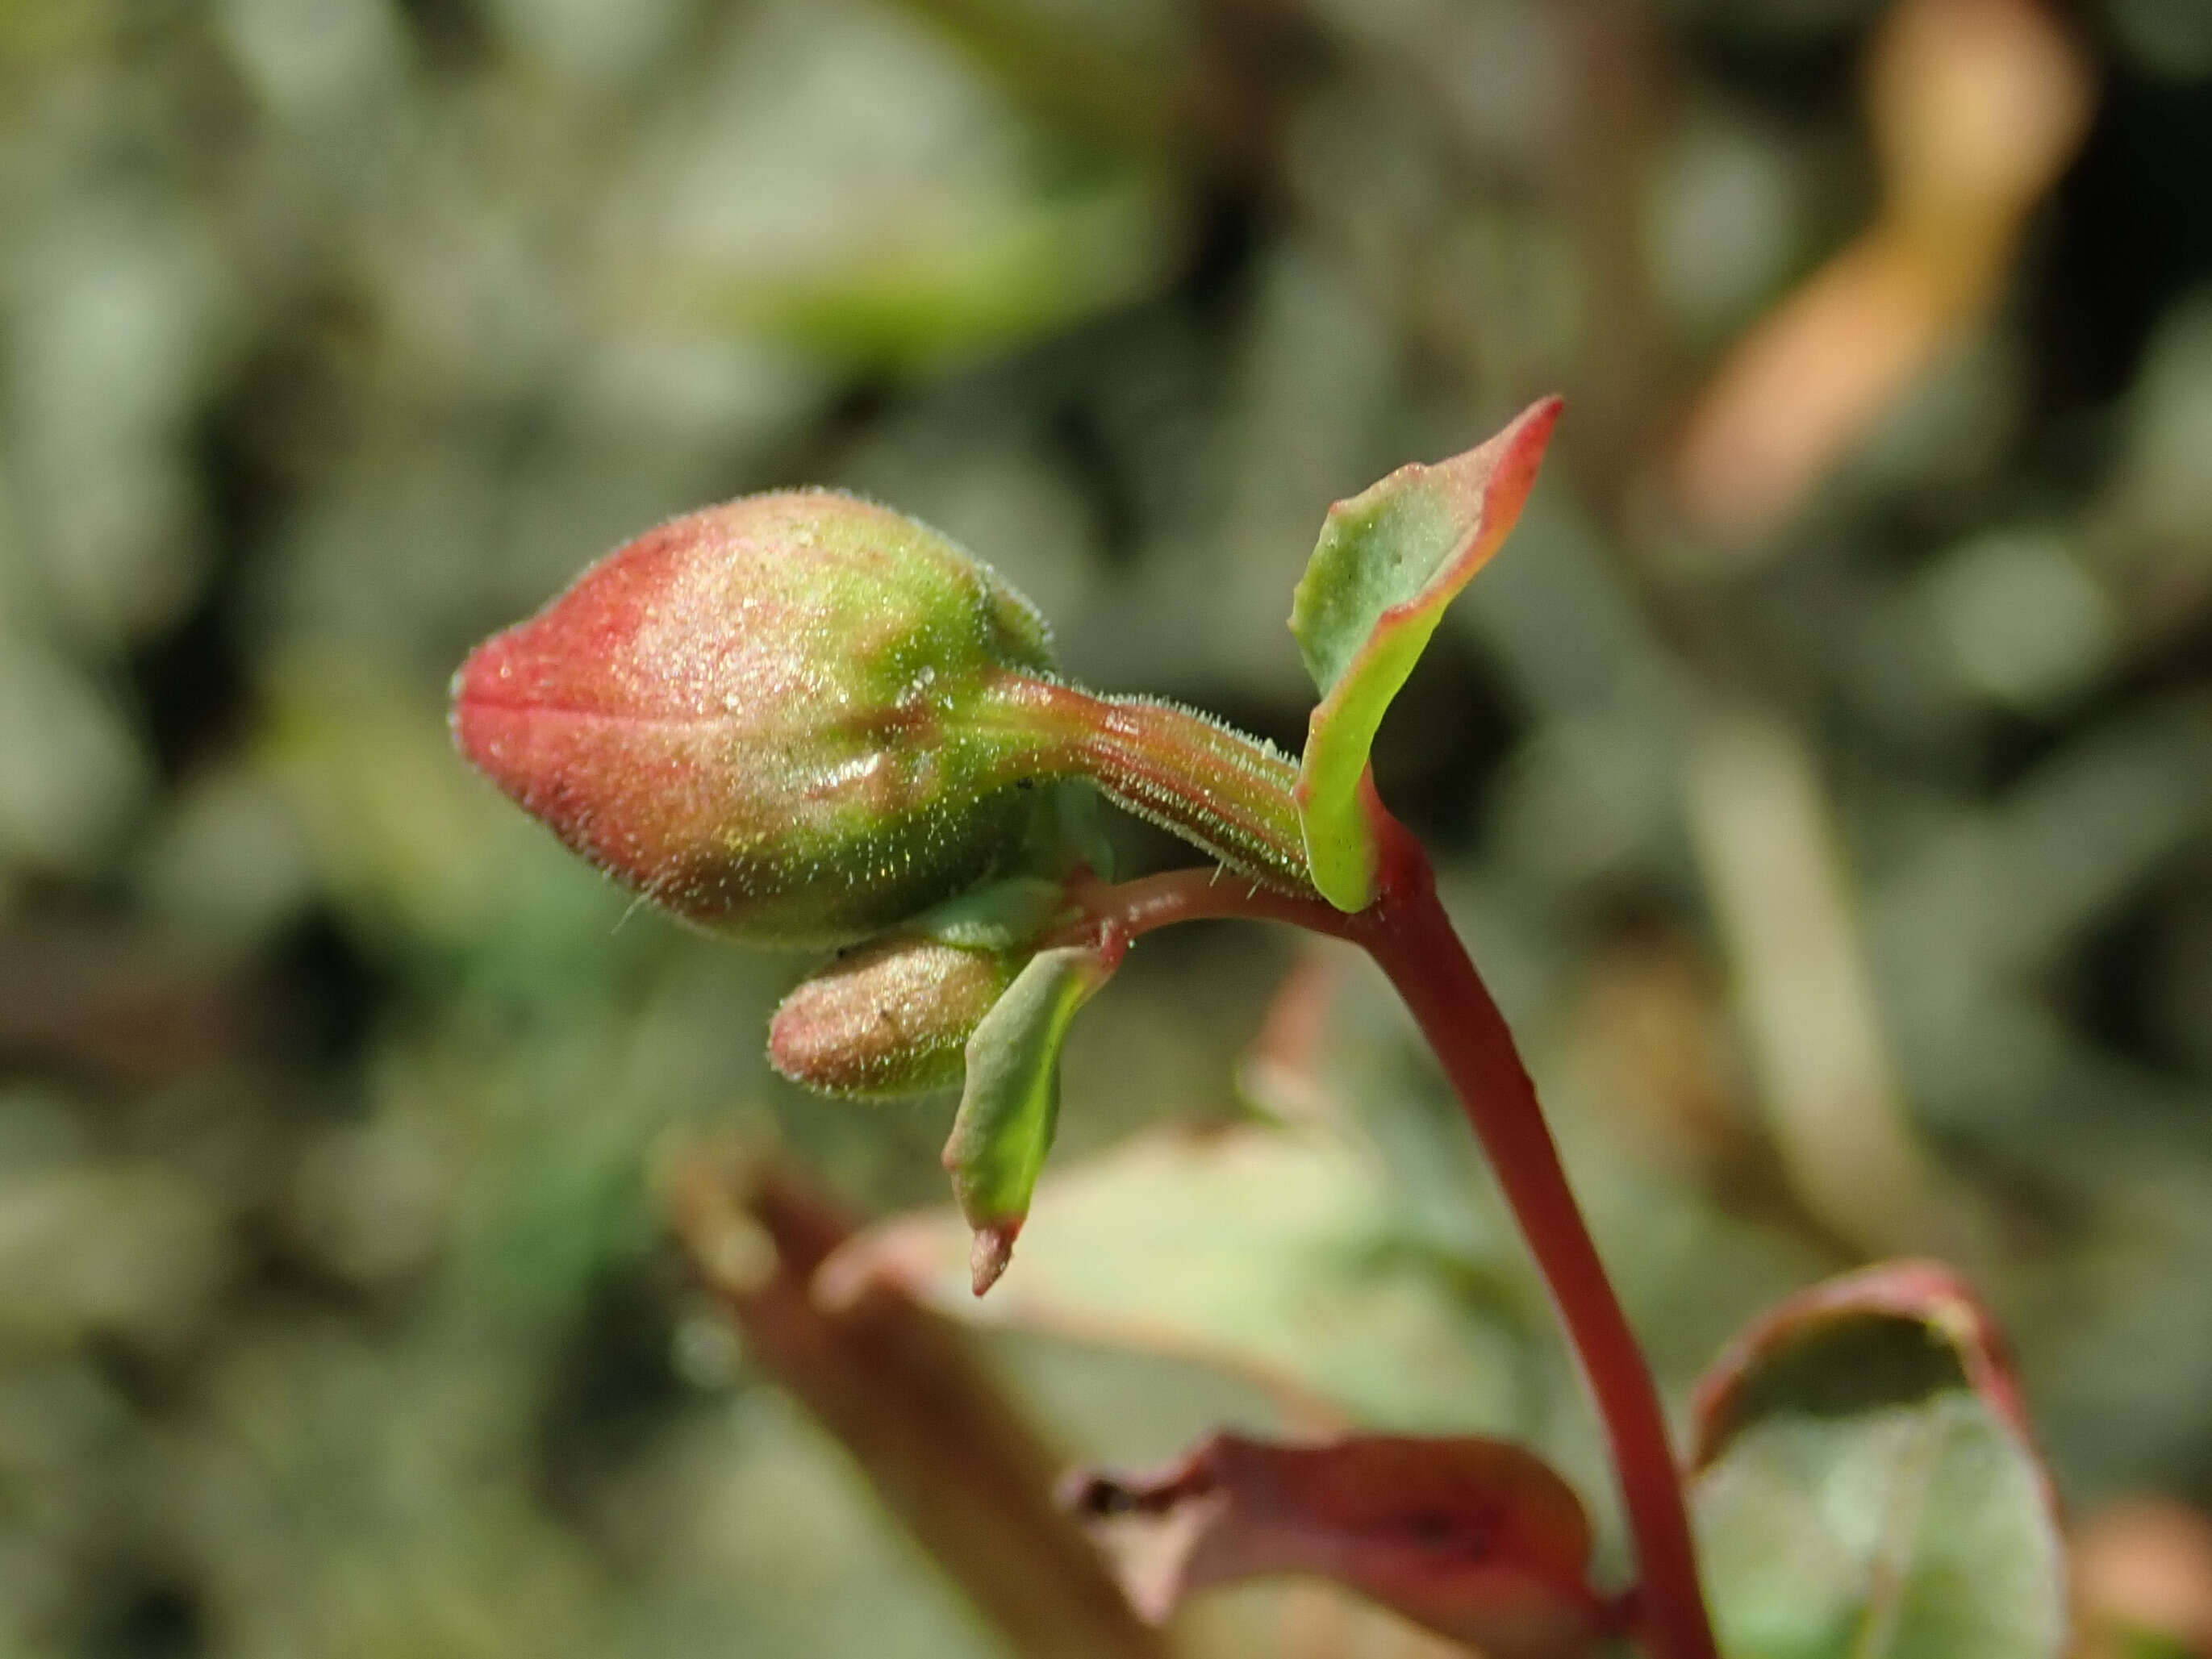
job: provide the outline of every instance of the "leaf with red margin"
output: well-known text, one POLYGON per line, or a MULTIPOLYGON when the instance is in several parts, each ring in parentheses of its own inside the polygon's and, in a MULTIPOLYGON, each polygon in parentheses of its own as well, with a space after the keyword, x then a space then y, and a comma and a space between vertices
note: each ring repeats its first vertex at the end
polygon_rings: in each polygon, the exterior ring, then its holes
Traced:
POLYGON ((1533 1453, 1504 1441, 1473 1437, 1348 1437, 1322 1443, 1286 1445, 1220 1433, 1164 1469, 1139 1478, 1079 1471, 1063 1485, 1063 1497, 1112 1557, 1132 1603, 1144 1618, 1162 1622, 1183 1598, 1212 1587, 1264 1576, 1298 1575, 1331 1578, 1443 1637, 1477 1645, 1492 1659, 1573 1659, 1613 1626, 1607 1608, 1586 1583, 1592 1532, 1577 1497, 1560 1477, 1533 1453))
POLYGON ((1963 1279, 1940 1262, 1902 1261, 1823 1283, 1784 1302, 1737 1339, 1702 1382, 1697 1394, 1692 1498, 1705 1573, 1724 1652, 1740 1659, 2054 1659, 2066 1650, 2065 1562, 2056 1507, 1998 1328, 1963 1279))
POLYGON ((1310 718, 1296 794, 1310 870, 1316 888, 1341 910, 1358 911, 1371 899, 1377 854, 1370 809, 1362 799, 1370 750, 1384 714, 1428 644, 1448 605, 1502 544, 1521 513, 1563 405, 1557 397, 1540 400, 1486 443, 1441 463, 1403 466, 1359 494, 1334 505, 1295 593, 1290 624, 1322 699, 1310 718))

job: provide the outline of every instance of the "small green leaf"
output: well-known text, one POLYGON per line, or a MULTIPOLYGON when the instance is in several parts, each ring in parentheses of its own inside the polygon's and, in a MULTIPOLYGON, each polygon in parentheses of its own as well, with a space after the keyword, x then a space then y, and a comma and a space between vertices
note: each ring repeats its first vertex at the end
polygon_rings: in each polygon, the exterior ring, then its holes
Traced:
POLYGON ((978 1024, 968 1041, 963 1096, 943 1155, 961 1211, 975 1235, 971 1268, 974 1293, 981 1297, 1004 1271, 1055 1132, 1059 1104, 1059 1060, 1074 1013, 1111 975, 1120 953, 1097 945, 1072 945, 1047 950, 1032 957, 978 1024))
POLYGON ((1534 404, 1488 442, 1443 463, 1404 466, 1358 495, 1334 505, 1295 596, 1290 625, 1322 700, 1313 713, 1296 793, 1311 875, 1318 890, 1341 910, 1358 911, 1371 901, 1376 869, 1375 835, 1359 797, 1371 747, 1384 714, 1425 649, 1447 605, 1501 545, 1520 514, 1563 404, 1552 397, 1534 404))
POLYGON ((1050 1171, 1039 1186, 1036 1226, 1023 1235, 1024 1273, 980 1304, 969 1292, 969 1234, 950 1209, 906 1214, 874 1227, 839 1252, 834 1279, 847 1285, 883 1279, 949 1316, 983 1328, 1025 1330, 1095 1347, 1149 1354, 1261 1384, 1274 1398, 1299 1401, 1309 1419, 1353 1421, 1396 1431, 1532 1432, 1547 1422, 1531 1382, 1529 1348, 1537 1310, 1522 1306, 1486 1265, 1443 1258, 1407 1245, 1404 1194, 1394 1190, 1375 1152, 1346 1132, 1246 1123, 1198 1133, 1175 1125, 1133 1137, 1105 1154, 1050 1171))
POLYGON ((1700 1389, 1693 1507, 1723 1650, 1733 1659, 2056 1659, 2066 1650, 2065 1560, 2055 1511, 1993 1324, 1960 1280, 1937 1264, 1902 1262, 1831 1282, 1790 1300, 1740 1340, 1700 1389))

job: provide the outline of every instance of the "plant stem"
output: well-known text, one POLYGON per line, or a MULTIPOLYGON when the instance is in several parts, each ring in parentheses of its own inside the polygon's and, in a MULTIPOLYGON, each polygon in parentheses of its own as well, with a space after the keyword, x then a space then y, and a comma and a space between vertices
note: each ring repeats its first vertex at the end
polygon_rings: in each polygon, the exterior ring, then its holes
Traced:
POLYGON ((1507 1025, 1436 896, 1432 871, 1419 845, 1395 819, 1387 819, 1380 893, 1361 939, 1410 1009, 1450 1079, 1559 1308, 1606 1428, 1638 1561, 1638 1623, 1663 1659, 1715 1659, 1717 1652, 1703 1597, 1679 1473, 1656 1388, 1568 1184, 1535 1093, 1507 1025))
POLYGON ((1249 877, 1289 893, 1311 893, 1302 831, 1291 792, 1297 779, 1297 764, 1278 750, 1206 715, 1158 700, 1097 694, 1059 682, 1010 673, 1000 676, 973 717, 996 720, 1024 746, 1045 740, 1039 760, 1063 775, 1085 775, 1121 806, 1182 836, 1249 877))
POLYGON ((1383 807, 1364 776, 1360 799, 1379 848, 1375 900, 1357 914, 1337 911, 1311 887, 1293 790, 1297 769, 1288 757, 1221 724, 1169 704, 1096 696, 1058 683, 1006 676, 992 694, 1012 730, 1048 733, 1057 763, 1092 778, 1107 793, 1250 872, 1185 871, 1085 892, 1083 928, 1108 925, 1128 938, 1178 921, 1234 915, 1285 921, 1362 945, 1391 980, 1443 1065, 1558 1307, 1607 1435, 1639 1565, 1637 1621, 1659 1659, 1717 1659, 1680 1483, 1653 1378, 1589 1236, 1510 1030, 1437 900, 1432 868, 1418 840, 1383 807))
POLYGON ((1111 923, 1132 939, 1163 927, 1188 921, 1234 918, 1279 921, 1351 942, 1360 940, 1359 918, 1340 912, 1322 900, 1281 892, 1218 868, 1183 868, 1111 885, 1098 884, 1079 891, 1085 914, 1063 933, 1054 933, 1046 943, 1070 943, 1091 937, 1098 923, 1111 923))
POLYGON ((1638 1563, 1635 1622, 1660 1659, 1717 1659, 1676 1463, 1657 1389, 1571 1193, 1534 1091, 1506 1024, 1437 899, 1431 866, 1416 839, 1376 805, 1382 841, 1378 896, 1367 910, 1348 915, 1318 900, 1270 891, 1217 872, 1182 871, 1097 890, 1088 907, 1137 935, 1174 922, 1231 915, 1288 922, 1363 945, 1392 981, 1430 1042, 1459 1098, 1558 1307, 1607 1434, 1638 1563))

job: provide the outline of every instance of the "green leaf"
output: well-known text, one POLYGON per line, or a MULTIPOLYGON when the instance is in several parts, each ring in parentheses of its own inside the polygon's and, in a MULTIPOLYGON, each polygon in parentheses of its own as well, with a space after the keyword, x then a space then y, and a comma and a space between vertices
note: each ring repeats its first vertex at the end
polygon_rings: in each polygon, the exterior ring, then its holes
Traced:
POLYGON ((2054 1659, 2067 1649, 2064 1556, 2054 1506, 1993 1324, 1960 1279, 1936 1263, 1896 1263, 1831 1282, 1788 1301, 1741 1338, 1700 1388, 1693 1507, 1723 1649, 1733 1659, 2054 1659))
POLYGON ((1297 794, 1309 866, 1318 890, 1341 910, 1358 911, 1371 901, 1376 872, 1376 835, 1359 796, 1373 741, 1385 712, 1420 657, 1449 601, 1503 544, 1527 497, 1563 404, 1553 397, 1534 404, 1488 442, 1443 463, 1404 466, 1358 495, 1334 505, 1295 596, 1290 625, 1322 700, 1311 716, 1297 794))
POLYGON ((1118 966, 1119 951, 1096 945, 1069 945, 1040 951, 1025 964, 967 1041, 963 1095, 943 1155, 960 1209, 974 1235, 971 1269, 973 1294, 981 1296, 1005 1270, 1054 1134, 1059 1105, 1060 1054, 1073 1016, 1118 966))
POLYGON ((1298 1401, 1303 1420, 1356 1422, 1396 1430, 1525 1431, 1542 1424, 1544 1395, 1528 1358, 1531 1326, 1540 1315, 1468 1267, 1411 1247, 1402 1233, 1406 1205, 1373 1152, 1340 1132, 1245 1123, 1200 1133, 1169 1127, 1134 1137, 1110 1152, 1050 1174, 1039 1187, 1035 1222, 1022 1237, 1023 1268, 985 1302, 969 1295, 968 1231, 950 1210, 894 1217, 846 1246, 823 1276, 846 1295, 863 1283, 884 1279, 949 1316, 989 1328, 1019 1330, 1183 1361, 1259 1383, 1277 1397, 1298 1401))

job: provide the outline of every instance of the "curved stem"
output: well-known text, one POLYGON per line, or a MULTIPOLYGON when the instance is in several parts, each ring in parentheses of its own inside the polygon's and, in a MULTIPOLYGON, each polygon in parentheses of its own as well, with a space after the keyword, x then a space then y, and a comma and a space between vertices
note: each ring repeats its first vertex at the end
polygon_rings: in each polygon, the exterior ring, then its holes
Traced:
POLYGON ((1448 1074, 1560 1312, 1607 1431, 1639 1565, 1638 1622, 1654 1650, 1666 1659, 1717 1659, 1678 1470, 1656 1388, 1568 1184, 1533 1085, 1503 1018, 1437 897, 1429 860, 1410 834, 1391 818, 1386 822, 1380 897, 1362 917, 1361 941, 1398 990, 1448 1074))
POLYGON ((1607 1432, 1639 1565, 1636 1622, 1662 1659, 1717 1659, 1680 1483, 1657 1389, 1570 1188, 1534 1091, 1506 1024, 1437 899, 1431 866, 1416 840, 1376 805, 1382 842, 1379 896, 1367 910, 1348 915, 1320 900, 1270 890, 1218 870, 1182 870, 1084 892, 1085 927, 1108 922, 1133 937, 1177 922, 1224 917, 1279 921, 1362 945, 1391 980, 1437 1054, 1485 1152, 1560 1313, 1607 1432))

